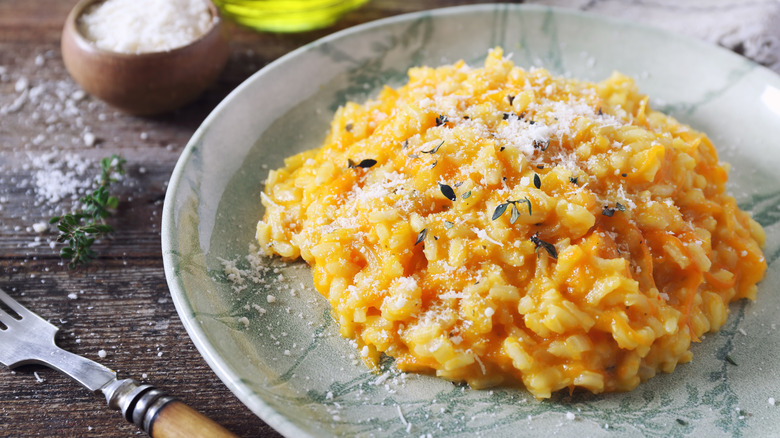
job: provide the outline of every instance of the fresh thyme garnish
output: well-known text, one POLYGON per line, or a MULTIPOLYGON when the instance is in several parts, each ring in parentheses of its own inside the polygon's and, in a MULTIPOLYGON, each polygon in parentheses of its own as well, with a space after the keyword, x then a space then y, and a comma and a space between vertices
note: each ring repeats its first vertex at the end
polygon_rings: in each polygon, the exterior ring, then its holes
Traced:
POLYGON ((406 149, 408 146, 409 141, 407 138, 402 144, 402 149, 406 149))
POLYGON ((431 168, 431 169, 435 168, 438 163, 438 161, 436 160, 432 163, 431 168))
POLYGON ((540 189, 541 187, 541 180, 538 174, 534 174, 534 178, 533 180, 535 188, 540 189))
POLYGON ((447 229, 449 229, 453 227, 454 225, 454 223, 449 221, 444 221, 444 227, 447 229))
POLYGON ((689 423, 685 420, 677 417, 676 422, 679 424, 683 426, 689 425, 687 424, 689 423))
POLYGON ((423 242, 427 234, 427 228, 421 230, 418 234, 415 244, 414 243, 415 246, 420 243, 423 242))
POLYGON ((537 249, 541 248, 545 249, 552 258, 557 260, 557 255, 558 257, 557 251, 554 245, 548 242, 541 240, 538 236, 538 232, 530 237, 530 239, 535 245, 537 249))
POLYGON ((538 149, 542 151, 546 151, 549 146, 550 142, 549 140, 542 141, 540 140, 533 140, 532 144, 533 148, 538 149))
POLYGON ((506 210, 509 204, 508 201, 507 203, 503 203, 498 205, 494 211, 494 212, 492 216, 492 220, 495 220, 499 218, 506 210))
POLYGON ((510 106, 512 105, 514 100, 515 96, 511 95, 507 95, 507 98, 510 106))
POLYGON ((436 147, 430 150, 426 151, 421 151, 421 153, 432 154, 436 153, 441 147, 444 143, 444 140, 442 140, 436 147))
POLYGON ((729 355, 726 355, 725 358, 726 361, 732 365, 737 366, 738 366, 737 362, 729 355))
POLYGON ((613 208, 608 206, 604 206, 602 210, 602 215, 609 217, 612 217, 616 211, 626 212, 626 207, 618 202, 616 202, 616 206, 613 208))
POLYGON ((356 167, 365 168, 369 168, 377 164, 377 161, 373 159, 365 159, 360 162, 356 164, 353 160, 349 159, 348 160, 348 168, 358 168, 356 167))
POLYGON ((492 216, 492 220, 495 220, 502 216, 510 204, 513 206, 512 215, 510 218, 510 223, 513 224, 520 217, 520 213, 517 207, 517 203, 526 203, 528 208, 529 215, 532 215, 532 208, 530 200, 526 196, 526 198, 518 200, 508 200, 504 203, 498 205, 494 211, 492 216))
POLYGON ((438 182, 440 190, 443 195, 453 202, 457 200, 457 197, 452 187, 448 185, 439 183, 438 182))
POLYGON ((512 205, 512 210, 510 220, 510 224, 514 224, 519 218, 520 217, 520 213, 515 202, 512 205))
POLYGON ((578 181, 578 177, 570 177, 569 180, 571 183, 576 185, 579 186, 578 181))
POLYGON ((446 115, 438 115, 435 120, 436 126, 440 126, 446 123, 447 123, 448 119, 446 115))
POLYGON ((60 256, 66 260, 70 260, 68 267, 73 270, 78 264, 87 264, 98 255, 91 248, 96 239, 114 231, 113 227, 105 223, 105 219, 112 215, 112 211, 118 206, 118 198, 109 194, 108 187, 118 180, 118 176, 124 174, 123 164, 127 161, 115 154, 110 157, 102 159, 100 163, 102 172, 96 189, 89 195, 83 197, 79 200, 83 205, 82 209, 65 215, 52 217, 49 222, 56 225, 60 233, 56 241, 67 244, 60 250, 60 256))
POLYGON ((466 192, 460 197, 463 199, 467 199, 471 196, 471 192, 470 190, 466 192))

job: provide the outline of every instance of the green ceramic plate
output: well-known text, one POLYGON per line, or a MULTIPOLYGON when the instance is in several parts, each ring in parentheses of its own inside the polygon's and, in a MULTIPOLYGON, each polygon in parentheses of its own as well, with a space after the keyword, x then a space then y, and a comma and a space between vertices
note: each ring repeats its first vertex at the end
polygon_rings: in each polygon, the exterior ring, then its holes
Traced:
POLYGON ((780 78, 768 70, 717 47, 628 23, 561 10, 514 5, 480 5, 418 13, 374 22, 334 34, 279 59, 243 83, 207 118, 185 149, 172 176, 164 208, 162 243, 167 280, 181 319, 201 354, 235 395, 265 421, 287 436, 536 436, 553 433, 563 436, 755 436, 776 434, 780 419, 780 299, 774 286, 780 279, 780 144, 780 78), (755 302, 735 302, 725 327, 693 347, 695 358, 672 373, 657 376, 631 393, 558 395, 541 403, 520 389, 470 390, 432 377, 396 374, 389 360, 384 374, 374 375, 355 359, 356 349, 338 335, 327 304, 313 289, 309 269, 300 263, 286 264, 274 259, 261 259, 255 267, 249 257, 256 222, 263 213, 258 199, 269 169, 281 166, 284 157, 320 145, 334 110, 347 100, 365 100, 385 84, 402 84, 407 68, 418 64, 437 65, 463 59, 476 66, 491 48, 500 44, 519 66, 543 66, 557 73, 590 80, 604 79, 615 69, 634 76, 656 107, 710 134, 724 159, 732 164, 730 188, 742 208, 750 210, 767 231, 766 257, 771 265, 755 302))

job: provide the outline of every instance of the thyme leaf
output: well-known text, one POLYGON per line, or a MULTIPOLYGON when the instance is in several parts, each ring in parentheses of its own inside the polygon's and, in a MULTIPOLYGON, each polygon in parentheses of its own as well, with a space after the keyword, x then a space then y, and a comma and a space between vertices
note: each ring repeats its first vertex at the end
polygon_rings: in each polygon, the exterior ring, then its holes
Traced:
POLYGON ((726 361, 732 365, 737 366, 738 366, 737 362, 729 355, 726 355, 725 358, 726 361))
POLYGON ((554 245, 548 242, 541 240, 538 236, 538 232, 530 237, 530 239, 535 245, 537 249, 541 248, 545 249, 550 257, 557 260, 557 255, 558 257, 557 251, 554 245))
POLYGON ((452 187, 448 185, 439 183, 438 182, 440 190, 443 195, 451 201, 456 201, 457 197, 452 187))
MULTIPOLYGON (((542 151, 546 151, 549 146, 550 142, 549 140, 542 141, 540 140, 533 140, 532 144, 533 148, 538 149, 542 151)), ((532 120, 528 123, 533 122, 532 120)))
POLYGON ((512 208, 510 220, 510 224, 514 224, 519 218, 520 217, 520 213, 517 207, 516 203, 512 203, 512 208))
POLYGON ((493 215, 492 216, 492 220, 495 220, 502 216, 506 210, 509 204, 509 202, 499 204, 494 211, 493 215))
POLYGON ((541 187, 541 180, 538 174, 534 174, 534 178, 533 180, 535 188, 540 189, 541 187))
POLYGON ((578 181, 578 177, 570 177, 569 180, 572 184, 579 186, 578 181))
POLYGON ((56 224, 59 234, 57 242, 66 244, 60 251, 61 258, 69 260, 68 268, 73 270, 76 266, 86 264, 96 258, 97 253, 91 248, 96 239, 114 231, 113 227, 104 222, 117 207, 119 202, 117 197, 110 194, 108 190, 109 186, 118 180, 118 176, 125 173, 123 166, 127 161, 115 154, 101 160, 101 175, 98 181, 98 187, 90 194, 81 198, 80 201, 83 206, 80 210, 61 216, 52 217, 49 221, 50 224, 56 224))
POLYGON ((430 150, 426 151, 421 151, 421 153, 432 154, 436 153, 441 147, 444 143, 444 140, 442 140, 436 147, 430 150))
POLYGON ((440 126, 446 123, 447 123, 448 119, 446 115, 438 115, 435 120, 436 126, 440 126))
POLYGON ((447 229, 449 229, 453 227, 454 225, 454 223, 449 221, 444 221, 444 227, 447 229))
POLYGON ((418 245, 419 243, 423 242, 427 234, 427 227, 419 232, 415 243, 414 246, 418 245))
POLYGON ((510 106, 512 105, 514 100, 515 96, 511 95, 507 95, 507 98, 510 106))
POLYGON ((354 160, 348 159, 348 168, 358 168, 356 167, 364 168, 369 168, 377 164, 377 161, 373 159, 365 159, 356 164, 355 164, 354 160))

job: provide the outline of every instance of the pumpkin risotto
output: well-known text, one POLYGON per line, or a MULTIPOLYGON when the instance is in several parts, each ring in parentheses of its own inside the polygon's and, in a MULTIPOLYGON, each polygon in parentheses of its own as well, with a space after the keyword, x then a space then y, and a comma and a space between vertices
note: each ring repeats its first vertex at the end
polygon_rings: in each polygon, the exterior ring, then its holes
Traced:
POLYGON ((542 69, 522 70, 494 49, 480 69, 461 62, 448 66, 411 68, 408 84, 398 89, 384 88, 376 99, 363 104, 348 103, 338 110, 322 147, 287 158, 284 168, 270 172, 262 199, 266 214, 257 226, 257 238, 264 252, 290 259, 301 257, 312 265, 315 287, 329 300, 343 336, 356 340, 365 363, 375 367, 382 353, 393 357, 399 370, 429 373, 478 388, 521 383, 538 398, 546 398, 559 389, 581 387, 594 392, 630 390, 659 371, 671 372, 678 363, 691 360, 690 344, 706 332, 718 330, 727 318, 729 301, 753 297, 767 265, 762 253, 764 230, 725 193, 728 166, 719 162, 714 146, 706 136, 652 109, 631 79, 618 73, 598 84, 557 77, 542 69))

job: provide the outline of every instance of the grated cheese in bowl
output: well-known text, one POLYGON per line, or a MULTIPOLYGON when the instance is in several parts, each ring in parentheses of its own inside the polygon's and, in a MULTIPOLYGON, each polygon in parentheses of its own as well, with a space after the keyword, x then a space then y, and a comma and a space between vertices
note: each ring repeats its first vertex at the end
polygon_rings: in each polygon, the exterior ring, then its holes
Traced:
POLYGON ((97 3, 85 10, 78 21, 81 34, 101 49, 114 52, 131 54, 167 51, 185 46, 206 34, 216 21, 209 10, 207 0, 108 0, 97 3))

